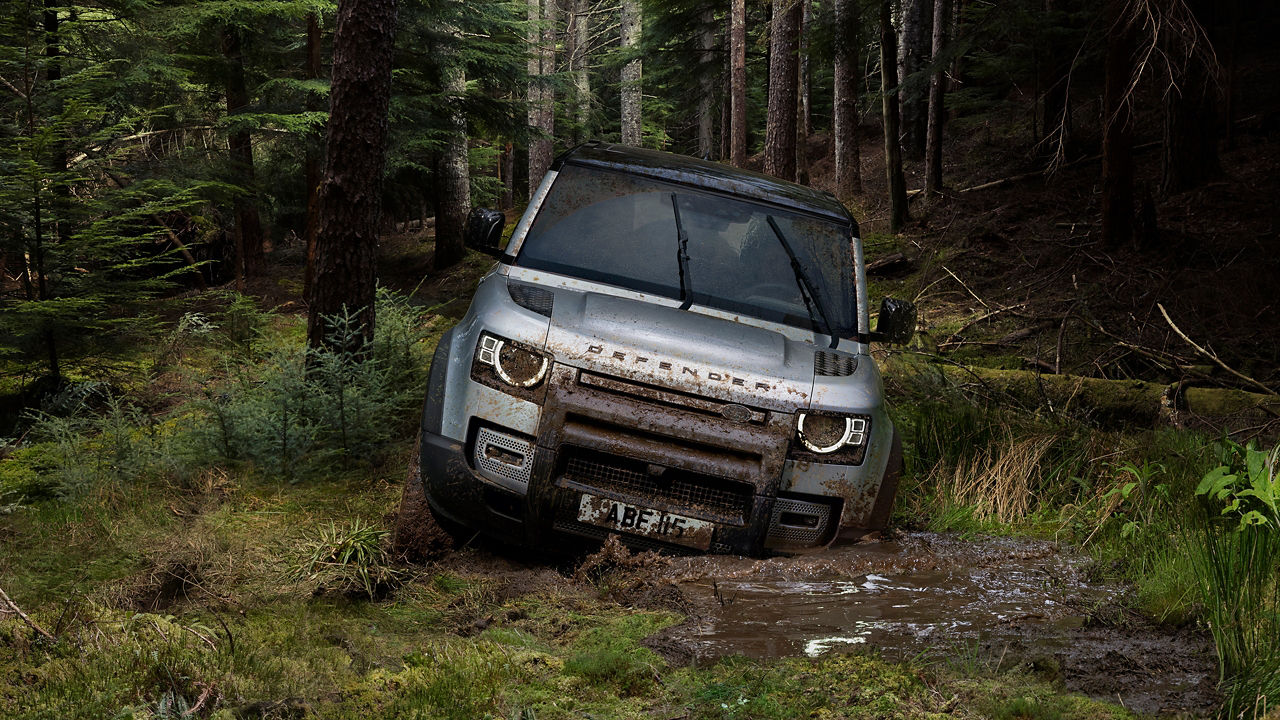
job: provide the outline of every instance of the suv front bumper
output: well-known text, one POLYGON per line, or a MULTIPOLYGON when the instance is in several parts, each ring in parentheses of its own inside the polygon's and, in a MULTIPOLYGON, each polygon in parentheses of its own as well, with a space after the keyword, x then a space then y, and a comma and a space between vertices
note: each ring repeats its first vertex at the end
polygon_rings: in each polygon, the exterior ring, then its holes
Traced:
MULTIPOLYGON (((509 542, 539 547, 553 537, 575 536, 599 541, 614 533, 631 546, 675 552, 710 552, 752 555, 799 552, 824 547, 836 538, 848 498, 788 492, 781 484, 796 468, 784 457, 794 426, 794 415, 764 411, 753 412, 747 420, 725 418, 699 398, 679 407, 680 398, 670 392, 657 399, 646 385, 643 396, 634 395, 623 383, 558 364, 552 371, 536 437, 524 436, 482 418, 472 418, 465 442, 444 437, 424 426, 421 447, 422 476, 432 509, 449 521, 509 542)), ((878 477, 868 484, 873 488, 887 484, 878 477)))

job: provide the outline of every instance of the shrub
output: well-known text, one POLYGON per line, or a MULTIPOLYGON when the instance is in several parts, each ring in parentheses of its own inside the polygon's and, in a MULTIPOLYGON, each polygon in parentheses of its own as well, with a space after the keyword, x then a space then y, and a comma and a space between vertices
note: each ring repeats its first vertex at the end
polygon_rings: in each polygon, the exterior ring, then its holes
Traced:
POLYGON ((305 556, 291 568, 292 579, 299 582, 306 580, 318 583, 319 588, 349 594, 361 595, 373 599, 398 584, 402 574, 390 566, 390 556, 386 543, 389 532, 356 519, 349 524, 340 527, 331 523, 320 531, 320 536, 307 542, 305 556))
POLYGON ((1201 598, 1219 656, 1220 677, 1226 687, 1220 718, 1262 718, 1280 697, 1280 447, 1267 452, 1229 442, 1224 463, 1205 475, 1196 492, 1202 498, 1205 514, 1200 536, 1200 552, 1195 556, 1201 598))

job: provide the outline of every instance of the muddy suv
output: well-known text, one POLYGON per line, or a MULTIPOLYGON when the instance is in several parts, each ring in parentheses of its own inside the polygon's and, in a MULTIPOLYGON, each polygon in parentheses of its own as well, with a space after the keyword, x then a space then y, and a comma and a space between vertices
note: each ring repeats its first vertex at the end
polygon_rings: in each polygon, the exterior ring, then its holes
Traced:
POLYGON ((881 377, 867 349, 872 340, 906 342, 915 326, 914 306, 886 298, 881 307, 878 333, 870 332, 862 251, 856 222, 832 195, 768 177, 682 156, 591 142, 558 158, 501 251, 502 215, 478 208, 468 220, 467 244, 500 260, 481 281, 467 315, 441 338, 433 360, 421 429, 421 477, 429 504, 441 523, 535 547, 572 537, 600 540, 613 533, 632 546, 680 552, 759 554, 805 552, 885 526, 890 514, 901 460, 899 439, 884 409, 881 377))

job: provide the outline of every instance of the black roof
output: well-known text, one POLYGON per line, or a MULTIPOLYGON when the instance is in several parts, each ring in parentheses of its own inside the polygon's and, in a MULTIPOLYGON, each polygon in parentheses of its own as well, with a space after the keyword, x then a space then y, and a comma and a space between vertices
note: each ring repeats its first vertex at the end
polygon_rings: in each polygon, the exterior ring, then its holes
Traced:
POLYGON ((661 180, 705 188, 823 216, 852 224, 856 235, 858 226, 846 208, 831 194, 762 174, 715 162, 706 161, 683 155, 596 141, 590 141, 567 151, 555 160, 553 170, 565 163, 616 170, 646 176, 661 180))

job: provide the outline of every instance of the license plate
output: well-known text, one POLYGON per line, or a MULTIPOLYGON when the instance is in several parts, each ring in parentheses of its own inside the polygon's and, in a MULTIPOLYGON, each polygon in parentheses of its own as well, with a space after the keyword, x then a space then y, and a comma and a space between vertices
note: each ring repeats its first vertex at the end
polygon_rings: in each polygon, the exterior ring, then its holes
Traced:
POLYGON ((709 547, 715 524, 680 515, 637 506, 587 494, 582 494, 578 515, 578 521, 628 533, 646 536, 667 542, 705 549, 709 547))

